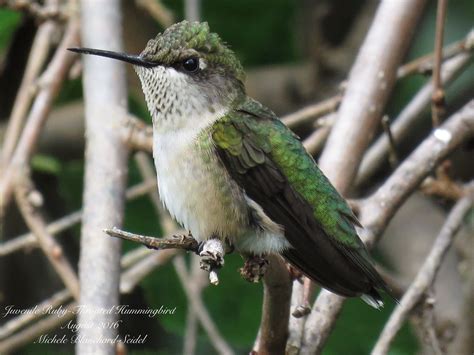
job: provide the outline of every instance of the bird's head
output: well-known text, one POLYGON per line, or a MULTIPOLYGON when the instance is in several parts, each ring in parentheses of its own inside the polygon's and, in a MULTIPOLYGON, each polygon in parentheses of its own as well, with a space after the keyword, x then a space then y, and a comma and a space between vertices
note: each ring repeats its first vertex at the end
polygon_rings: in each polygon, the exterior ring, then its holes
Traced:
POLYGON ((231 105, 233 101, 238 99, 244 95, 244 88, 243 83, 245 75, 242 66, 237 58, 216 33, 211 33, 207 23, 183 21, 171 26, 150 41, 140 55, 135 55, 85 48, 71 48, 74 52, 103 56, 120 60, 133 64, 141 82, 149 110, 154 120, 167 120, 177 116, 203 111, 211 113, 231 105))

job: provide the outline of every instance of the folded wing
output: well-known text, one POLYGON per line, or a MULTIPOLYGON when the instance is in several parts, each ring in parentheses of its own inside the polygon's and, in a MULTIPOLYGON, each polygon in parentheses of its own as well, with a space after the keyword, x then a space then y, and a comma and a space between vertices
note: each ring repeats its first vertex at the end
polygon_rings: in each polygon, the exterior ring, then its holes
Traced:
POLYGON ((306 151, 297 137, 277 119, 274 114, 256 101, 248 99, 236 110, 214 124, 211 132, 216 151, 229 174, 245 191, 248 196, 262 207, 265 213, 274 221, 284 227, 285 235, 292 247, 282 253, 285 258, 309 277, 331 291, 344 296, 357 296, 366 295, 373 303, 380 305, 381 299, 376 289, 386 290, 385 284, 372 265, 369 254, 357 234, 354 225, 360 225, 345 201, 338 193, 319 169, 313 159, 306 151))

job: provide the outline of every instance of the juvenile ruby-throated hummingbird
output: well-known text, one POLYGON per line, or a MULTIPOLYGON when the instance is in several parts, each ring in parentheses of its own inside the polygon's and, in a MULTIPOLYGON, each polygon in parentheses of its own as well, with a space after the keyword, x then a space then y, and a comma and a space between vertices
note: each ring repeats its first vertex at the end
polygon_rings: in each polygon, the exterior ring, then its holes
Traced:
POLYGON ((378 290, 387 290, 386 285, 375 269, 364 245, 358 236, 355 227, 361 225, 347 204, 321 171, 295 135, 266 107, 246 95, 244 85, 244 72, 238 59, 217 34, 210 32, 208 24, 183 21, 170 27, 149 42, 140 56, 87 48, 73 48, 76 52, 113 58, 133 64, 140 79, 147 104, 153 120, 153 152, 159 184, 160 196, 170 213, 199 241, 216 238, 229 242, 240 252, 247 255, 281 254, 287 261, 326 289, 344 296, 360 296, 369 304, 378 308, 383 304, 378 290))

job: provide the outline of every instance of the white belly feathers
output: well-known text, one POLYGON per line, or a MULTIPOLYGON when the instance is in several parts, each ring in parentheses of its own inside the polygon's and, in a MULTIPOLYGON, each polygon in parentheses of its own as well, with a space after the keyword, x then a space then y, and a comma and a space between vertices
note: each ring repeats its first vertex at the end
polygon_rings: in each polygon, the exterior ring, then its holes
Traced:
POLYGON ((181 131, 177 133, 159 134, 154 141, 154 156, 157 172, 160 196, 172 216, 186 228, 191 231, 197 240, 201 240, 216 236, 230 236, 240 232, 243 224, 247 224, 246 208, 243 196, 239 197, 239 192, 231 186, 224 170, 218 164, 217 157, 211 155, 211 152, 200 151, 195 142, 195 138, 181 131))

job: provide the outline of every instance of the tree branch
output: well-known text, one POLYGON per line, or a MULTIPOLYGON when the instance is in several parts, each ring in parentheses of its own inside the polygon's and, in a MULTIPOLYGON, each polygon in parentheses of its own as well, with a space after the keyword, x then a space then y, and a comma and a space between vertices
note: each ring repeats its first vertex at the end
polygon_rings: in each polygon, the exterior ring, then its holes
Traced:
MULTIPOLYGON (((81 288, 80 304, 93 308, 102 308, 109 309, 119 303, 120 261, 121 244, 119 240, 106 237, 102 230, 108 226, 121 225, 123 217, 127 171, 128 150, 123 141, 119 128, 126 113, 127 94, 126 89, 125 68, 122 62, 89 56, 84 56, 83 61, 84 65, 83 76, 86 117, 86 152, 83 215, 79 269, 81 288)), ((84 47, 105 48, 122 51, 122 14, 119 0, 108 1, 106 6, 101 2, 93 0, 81 0, 81 30, 84 47)), ((118 314, 103 314, 99 312, 80 312, 78 316, 78 335, 88 341, 77 342, 76 349, 77 353, 92 353, 111 354, 115 353, 115 344, 98 341, 102 339, 114 339, 118 333, 117 329, 101 327, 102 323, 114 322, 118 319, 118 314)))
POLYGON ((372 245, 385 229, 388 223, 400 206, 409 196, 445 157, 464 142, 474 136, 474 100, 471 100, 462 108, 445 121, 439 128, 431 133, 415 150, 412 154, 405 159, 395 171, 375 193, 361 202, 359 214, 360 219, 365 228, 362 233, 365 242, 372 245))
MULTIPOLYGON (((442 137, 450 139, 442 139, 434 132, 400 165, 390 177, 373 195, 362 201, 360 205, 360 221, 366 227, 361 232, 361 237, 369 247, 374 244, 400 206, 432 170, 438 164, 451 152, 467 140, 474 136, 474 100, 473 99, 460 110, 449 118, 439 129, 444 131, 442 137)), ((306 322, 303 346, 301 351, 303 354, 320 352, 342 307, 343 298, 324 290, 320 293, 311 313, 306 322)))
MULTIPOLYGON (((395 140, 399 142, 403 140, 408 133, 415 122, 429 105, 433 88, 432 82, 427 82, 404 108, 390 126, 395 140)), ((389 149, 389 141, 387 137, 382 134, 370 148, 365 155, 360 167, 356 181, 356 185, 360 185, 372 177, 386 159, 389 149)), ((472 57, 472 53, 468 52, 463 52, 445 62, 442 68, 442 80, 444 86, 453 81, 468 65, 472 57)), ((468 35, 474 37, 474 30, 468 35)))
POLYGON ((142 244, 149 248, 160 250, 167 249, 180 249, 195 252, 197 252, 198 248, 198 243, 193 237, 186 234, 179 234, 175 235, 171 238, 166 238, 168 239, 141 235, 128 232, 119 229, 115 227, 111 229, 104 229, 104 232, 113 237, 131 241, 142 244))
POLYGON ((329 137, 324 151, 320 159, 320 166, 336 188, 343 194, 347 191, 357 171, 358 166, 371 137, 377 128, 386 102, 396 81, 398 67, 408 46, 410 38, 424 7, 425 0, 409 1, 393 1, 382 2, 379 6, 372 25, 355 62, 351 70, 344 96, 338 111, 338 117, 329 137))
POLYGON ((457 232, 461 226, 465 216, 473 206, 474 202, 474 191, 472 183, 468 195, 458 201, 451 211, 435 241, 432 248, 423 265, 415 278, 387 322, 372 352, 373 355, 380 355, 387 354, 391 343, 403 324, 405 320, 416 305, 431 286, 434 280, 448 249, 452 244, 457 232))
POLYGON ((46 225, 40 214, 39 208, 42 204, 43 199, 41 195, 35 188, 29 176, 29 173, 26 168, 22 170, 23 174, 18 174, 15 189, 16 200, 24 219, 29 227, 35 235, 44 253, 59 276, 67 288, 77 301, 79 298, 79 282, 76 273, 64 255, 62 248, 51 235, 47 232, 46 225))
MULTIPOLYGON (((378 8, 373 22, 351 70, 343 99, 337 114, 338 118, 333 126, 324 150, 320 159, 320 167, 339 192, 344 195, 348 190, 356 173, 364 152, 377 127, 386 102, 397 79, 397 69, 401 62, 410 41, 409 41, 424 7, 425 0, 409 1, 399 1, 393 0, 381 2, 378 8)), ((313 311, 307 319, 305 327, 305 334, 312 332, 312 337, 303 337, 302 353, 319 353, 329 334, 342 304, 342 299, 323 289, 318 296, 313 311), (330 312, 332 316, 327 316, 325 312, 330 312), (310 317, 312 321, 310 327, 308 324, 310 317)), ((304 286, 308 293, 310 289, 310 280, 306 279, 304 286)), ((293 335, 293 340, 300 337, 293 335)))
POLYGON ((65 9, 55 2, 51 4, 47 4, 42 6, 34 1, 16 0, 0 0, 0 6, 4 6, 12 9, 25 12, 29 14, 42 21, 48 20, 50 19, 58 21, 66 21, 69 17, 69 13, 65 9))
MULTIPOLYGON (((187 290, 186 295, 194 299, 189 301, 189 307, 187 320, 192 322, 195 317, 202 325, 208 335, 209 339, 216 349, 222 351, 232 351, 220 334, 207 311, 201 296, 201 292, 206 283, 201 270, 198 256, 192 255, 192 266, 191 275, 188 275, 181 255, 178 255, 173 264, 185 291, 187 290), (200 304, 203 309, 195 309, 196 304, 200 304)), ((149 194, 152 203, 160 220, 161 225, 165 234, 172 234, 177 228, 177 224, 164 209, 160 201, 157 188, 149 192, 149 194)), ((152 179, 156 180, 156 174, 154 168, 150 162, 147 154, 140 152, 135 155, 135 159, 142 177, 147 180, 152 179)), ((197 241, 184 234, 181 238, 190 239, 190 243, 195 245, 194 253, 198 251, 198 247, 197 241)), ((187 351, 192 347, 193 343, 192 339, 186 339, 183 350, 187 351)), ((209 280, 213 283, 212 277, 217 276, 216 272, 212 270, 209 274, 209 280)), ((176 253, 176 249, 167 251, 176 253)), ((146 269, 151 272, 151 267, 146 269)))
MULTIPOLYGON (((18 316, 12 319, 0 328, 0 353, 9 353, 38 337, 39 335, 47 333, 65 323, 74 317, 77 312, 73 312, 77 306, 77 302, 73 302, 64 308, 65 302, 71 297, 71 293, 67 289, 63 289, 51 297, 32 308, 38 310, 37 312, 18 316), (49 317, 43 320, 38 320, 44 316, 43 309, 51 309, 47 306, 54 307, 60 307, 69 311, 64 316, 60 317, 56 314, 49 317), (19 332, 13 334, 13 332, 28 324, 29 321, 29 325, 19 332)), ((143 267, 142 262, 148 259, 152 251, 143 247, 139 247, 126 253, 121 259, 121 266, 128 269, 121 272, 121 284, 120 289, 126 289, 136 285, 146 274, 138 271, 143 267)), ((169 259, 167 254, 173 254, 176 250, 167 250, 160 253, 153 253, 161 262, 155 264, 155 268, 161 265, 169 259)))
POLYGON ((436 27, 434 55, 433 82, 432 105, 432 119, 433 127, 438 127, 440 123, 442 114, 444 113, 445 96, 441 81, 442 48, 443 44, 445 22, 446 18, 447 0, 438 0, 436 27))
POLYGON ((0 186, 0 219, 3 215, 3 212, 11 197, 13 179, 17 170, 27 163, 37 143, 41 129, 43 126, 50 111, 54 99, 58 93, 70 67, 73 63, 74 57, 66 48, 77 45, 79 37, 79 25, 76 19, 72 18, 69 22, 63 38, 52 59, 47 68, 40 78, 40 90, 32 106, 26 123, 10 162, 1 175, 0 186))
POLYGON ((336 111, 342 99, 342 95, 337 95, 330 98, 312 105, 307 106, 300 109, 292 113, 285 116, 281 119, 288 127, 294 129, 304 124, 313 122, 317 118, 330 113, 336 111))
POLYGON ((70 291, 66 289, 63 289, 44 301, 39 304, 34 306, 31 310, 31 312, 27 312, 14 318, 3 324, 0 330, 0 340, 8 338, 18 330, 29 324, 35 320, 40 316, 47 313, 49 310, 54 309, 60 306, 70 299, 72 296, 70 291))
POLYGON ((201 297, 197 297, 193 292, 194 291, 189 282, 189 277, 183 257, 176 257, 173 261, 177 273, 187 297, 189 305, 191 305, 204 329, 207 333, 211 342, 215 348, 220 354, 228 355, 235 354, 223 338, 211 318, 203 302, 201 297))
POLYGON ((121 276, 120 287, 120 293, 124 294, 132 292, 142 279, 149 274, 154 270, 160 266, 165 264, 172 258, 177 255, 178 249, 169 249, 167 250, 162 250, 160 253, 154 252, 150 254, 138 261, 135 265, 131 266, 128 270, 124 271, 121 276))
POLYGON ((71 302, 65 307, 63 307, 65 311, 64 316, 58 317, 55 313, 45 318, 40 320, 33 325, 24 329, 17 333, 10 336, 6 339, 0 342, 0 353, 4 354, 27 344, 32 340, 63 324, 69 320, 74 318, 77 305, 77 302, 71 302))
MULTIPOLYGON (((30 232, 13 238, 12 239, 0 244, 0 257, 17 251, 26 248, 38 247, 38 242, 33 233, 30 232)), ((46 232, 54 236, 55 235, 73 226, 81 221, 82 217, 82 210, 78 210, 56 220, 50 223, 46 227, 46 232)), ((156 178, 152 180, 148 180, 137 184, 127 189, 126 195, 127 200, 133 200, 152 190, 156 190, 156 178)))
POLYGON ((165 28, 171 26, 175 22, 173 13, 167 8, 163 5, 161 1, 151 0, 134 0, 137 6, 141 7, 149 13, 158 23, 165 28))
POLYGON ((57 29, 55 21, 47 21, 38 28, 30 53, 20 87, 18 90, 5 134, 1 155, 1 159, 0 166, 6 167, 14 150, 15 146, 20 135, 22 126, 32 100, 34 97, 34 92, 33 88, 40 72, 47 58, 50 48, 52 35, 57 29))
MULTIPOLYGON (((338 94, 320 102, 313 104, 307 106, 283 117, 282 120, 288 127, 294 129, 308 123, 312 122, 319 117, 329 114, 337 110, 344 94, 338 94)), ((426 55, 422 56, 400 66, 397 70, 397 80, 403 79, 410 75, 424 73, 431 71, 434 65, 434 52, 426 55)), ((474 31, 471 31, 465 39, 451 44, 442 50, 442 61, 448 60, 453 57, 462 54, 468 53, 472 51, 474 31)), ((343 81, 339 86, 345 87, 347 82, 343 81)))
POLYGON ((261 355, 284 354, 288 336, 288 325, 291 295, 291 281, 286 264, 280 256, 271 255, 267 257, 269 264, 264 276, 264 293, 262 311, 262 316, 257 344, 258 344, 257 354, 261 355))

